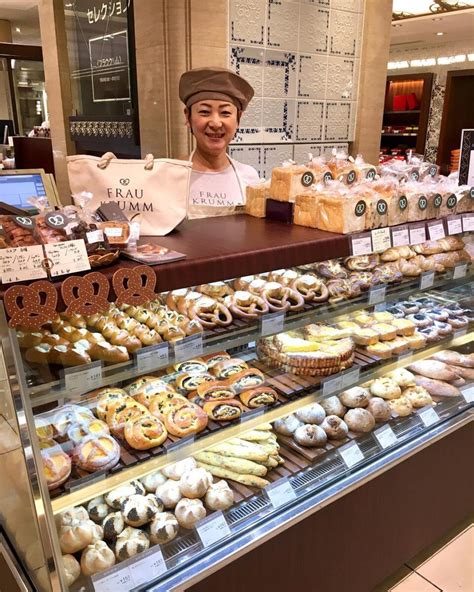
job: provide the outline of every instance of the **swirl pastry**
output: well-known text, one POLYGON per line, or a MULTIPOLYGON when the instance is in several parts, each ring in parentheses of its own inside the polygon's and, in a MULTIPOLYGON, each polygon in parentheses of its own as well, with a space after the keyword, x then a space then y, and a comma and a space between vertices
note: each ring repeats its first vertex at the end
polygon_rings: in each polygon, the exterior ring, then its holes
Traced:
POLYGON ((208 373, 196 374, 198 373, 184 373, 176 378, 176 385, 179 391, 186 393, 191 393, 197 389, 200 384, 204 383, 208 383, 214 381, 215 377, 208 373))
POLYGON ((126 388, 127 391, 130 396, 135 398, 145 393, 151 392, 155 393, 159 393, 170 389, 169 385, 159 378, 155 376, 142 376, 128 385, 126 388))
POLYGON ((274 312, 295 311, 301 310, 303 307, 305 302, 303 296, 298 292, 288 287, 279 284, 275 282, 267 282, 261 292, 262 297, 267 303, 270 311, 274 312))
POLYGON ((264 299, 259 296, 248 291, 238 291, 231 295, 226 297, 224 303, 234 317, 246 319, 255 319, 264 314, 269 313, 269 305, 264 299))
POLYGON ((228 308, 223 304, 207 296, 199 295, 202 296, 192 302, 189 307, 188 313, 191 319, 197 319, 205 329, 211 329, 217 326, 229 326, 232 322, 232 316, 228 308))
POLYGON ((166 394, 156 395, 151 402, 149 408, 149 412, 154 416, 163 421, 163 419, 169 412, 189 403, 188 399, 182 395, 168 393, 166 394))
POLYGON ((128 526, 118 535, 115 546, 115 555, 118 561, 123 561, 140 553, 148 549, 150 545, 149 539, 146 533, 141 530, 128 526))
POLYGON ((208 369, 211 370, 217 363, 231 358, 230 354, 224 351, 223 351, 203 356, 202 359, 206 364, 208 369))
POLYGON ((215 364, 212 369, 213 374, 220 380, 226 379, 248 368, 247 362, 237 358, 231 358, 215 364))
POLYGON ((240 418, 243 410, 242 404, 238 401, 234 399, 230 399, 228 400, 224 400, 210 401, 203 404, 203 409, 210 419, 217 421, 231 421, 240 418))
POLYGON ((234 398, 235 394, 233 390, 228 386, 227 382, 215 382, 211 383, 204 383, 198 386, 197 390, 197 394, 200 399, 205 402, 217 400, 225 400, 234 398))
POLYGON ((109 469, 116 465, 120 457, 120 447, 114 438, 107 434, 103 434, 99 436, 91 435, 85 437, 75 448, 73 452, 73 458, 76 465, 83 470, 90 472, 109 469))
POLYGON ((403 277, 403 273, 399 270, 395 264, 386 264, 377 266, 373 271, 373 281, 375 285, 381 283, 394 283, 402 281, 403 277))
POLYGON ((329 295, 329 292, 324 282, 313 275, 305 274, 294 279, 289 285, 290 288, 302 295, 305 302, 322 302, 328 299, 329 295))
POLYGON ((378 264, 379 260, 379 256, 376 254, 372 254, 370 255, 356 256, 345 259, 344 264, 346 268, 352 271, 370 271, 374 269, 378 264))
POLYGON ((348 277, 348 273, 337 259, 332 259, 334 260, 329 260, 316 264, 316 269, 319 274, 324 277, 330 279, 345 279, 348 277))
POLYGON ((265 381, 265 377, 263 373, 259 370, 254 368, 250 368, 233 375, 229 381, 230 386, 231 386, 235 393, 239 394, 240 392, 258 387, 262 385, 265 381))
POLYGON ((96 413, 99 418, 104 421, 106 420, 108 410, 110 405, 114 403, 122 402, 130 398, 129 397, 124 389, 117 388, 109 388, 102 389, 94 393, 97 397, 96 413))
POLYGON ((115 564, 115 555, 104 541, 96 541, 95 543, 86 547, 81 556, 80 564, 82 573, 86 576, 91 576, 110 568, 115 564))
POLYGON ((107 422, 110 428, 112 434, 119 438, 124 439, 124 430, 127 423, 128 422, 136 418, 148 415, 147 408, 137 402, 133 401, 131 404, 127 402, 109 410, 107 417, 107 422))
POLYGON ((208 421, 208 416, 206 412, 197 405, 190 402, 189 402, 176 409, 169 411, 164 418, 165 427, 170 434, 181 437, 200 432, 206 428, 208 421))
POLYGON ((259 387, 241 392, 239 396, 242 403, 251 409, 258 408, 264 406, 269 406, 274 404, 278 401, 278 396, 275 390, 270 387, 264 386, 259 387))
POLYGON ((169 542, 175 538, 179 529, 179 524, 175 516, 170 512, 161 512, 156 514, 150 524, 149 530, 150 536, 150 542, 153 544, 164 544, 169 542))
POLYGON ((146 450, 162 444, 167 439, 167 432, 162 422, 156 417, 148 415, 136 418, 129 422, 125 426, 124 433, 125 439, 132 448, 139 450, 146 450))

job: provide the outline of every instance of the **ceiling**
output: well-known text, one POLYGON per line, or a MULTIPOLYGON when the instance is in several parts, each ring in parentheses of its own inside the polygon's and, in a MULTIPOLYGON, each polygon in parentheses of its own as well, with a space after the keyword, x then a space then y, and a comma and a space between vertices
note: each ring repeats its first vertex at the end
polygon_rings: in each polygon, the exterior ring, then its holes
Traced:
POLYGON ((38 10, 38 1, 26 0, 0 0, 0 19, 11 21, 12 33, 12 40, 16 43, 31 45, 41 45, 38 10))

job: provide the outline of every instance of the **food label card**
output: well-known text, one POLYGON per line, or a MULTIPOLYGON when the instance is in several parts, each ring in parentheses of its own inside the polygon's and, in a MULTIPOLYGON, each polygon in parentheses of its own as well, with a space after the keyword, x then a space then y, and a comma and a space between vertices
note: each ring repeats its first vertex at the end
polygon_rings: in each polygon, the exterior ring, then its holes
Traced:
POLYGON ((96 361, 86 365, 64 369, 65 386, 67 390, 73 393, 81 392, 84 393, 97 389, 102 385, 102 361, 96 361))
POLYGON ((444 225, 442 220, 436 220, 436 221, 428 223, 428 231, 430 240, 432 241, 441 239, 445 237, 445 232, 444 225))
POLYGON ((392 243, 393 247, 398 247, 407 245, 410 243, 410 239, 409 234, 408 225, 403 225, 392 229, 392 243))
POLYGON ((337 375, 336 377, 330 378, 324 380, 323 385, 322 392, 324 396, 334 394, 342 389, 343 380, 341 375, 337 375))
POLYGON ((162 552, 158 545, 135 557, 136 560, 129 564, 129 570, 134 586, 137 587, 150 582, 166 572, 167 569, 162 552))
POLYGON ((463 231, 466 232, 470 231, 474 231, 474 214, 464 214, 462 218, 463 227, 463 231))
POLYGON ((348 388, 352 385, 358 382, 360 378, 360 366, 354 366, 342 374, 342 383, 341 388, 344 389, 348 388))
POLYGON ((227 537, 231 534, 229 527, 222 512, 218 511, 199 521, 196 525, 196 529, 203 545, 206 548, 227 537))
POLYGON ((433 271, 429 271, 431 272, 425 272, 421 274, 420 285, 420 289, 425 289, 429 288, 433 286, 435 277, 435 272, 433 271))
POLYGON ((260 332, 261 336, 266 336, 274 334, 284 332, 285 312, 275 312, 277 313, 268 314, 261 316, 261 325, 260 332))
POLYGON ((448 235, 454 235, 462 233, 463 229, 462 228, 462 219, 461 215, 455 215, 447 217, 447 225, 448 235))
POLYGON ((86 247, 83 239, 78 239, 70 241, 61 242, 45 245, 46 258, 49 260, 51 277, 56 277, 62 275, 75 273, 91 269, 86 247))
POLYGON ((414 245, 422 243, 426 241, 426 229, 424 223, 416 223, 409 226, 410 244, 414 245))
POLYGON ((118 566, 107 573, 105 575, 100 573, 92 577, 92 581, 95 592, 129 592, 133 587, 132 577, 128 566, 118 566))
POLYGON ((339 453, 347 468, 351 468, 357 464, 365 458, 357 443, 353 442, 338 449, 339 453))
POLYGON ((378 228, 371 231, 372 239, 373 252, 378 253, 386 250, 391 247, 391 242, 390 227, 385 227, 383 228, 378 228))
POLYGON ((428 427, 438 422, 439 421, 439 417, 436 411, 433 407, 427 407, 419 411, 419 416, 421 420, 425 427, 428 427))
POLYGON ((140 373, 146 373, 163 366, 167 366, 169 361, 169 343, 160 343, 155 345, 149 346, 141 349, 136 352, 136 364, 137 368, 140 373))
POLYGON ((465 277, 467 272, 467 263, 463 263, 465 264, 459 264, 455 266, 453 273, 453 279, 457 279, 465 277))
POLYGON ((369 292, 369 297, 368 301, 370 305, 380 304, 378 303, 384 302, 386 295, 386 288, 385 284, 380 286, 376 286, 371 288, 369 292))
POLYGON ((295 500, 297 496, 288 478, 284 477, 273 483, 266 486, 265 490, 272 504, 275 509, 286 505, 290 502, 295 500))
POLYGON ((461 391, 464 398, 468 403, 473 403, 474 401, 474 386, 469 386, 461 391))
POLYGON ((6 248, 0 250, 0 274, 1 280, 4 284, 28 280, 47 278, 47 272, 43 265, 44 261, 43 245, 35 245, 27 247, 6 248))
POLYGON ((397 442, 397 438, 390 425, 386 425, 374 431, 374 435, 383 450, 392 446, 397 442))
POLYGON ((372 242, 371 233, 362 233, 352 236, 351 241, 352 256, 360 256, 370 254, 373 252, 372 247, 372 242))
POLYGON ((202 335, 199 333, 182 339, 174 343, 174 353, 176 362, 185 361, 202 355, 203 350, 202 335))

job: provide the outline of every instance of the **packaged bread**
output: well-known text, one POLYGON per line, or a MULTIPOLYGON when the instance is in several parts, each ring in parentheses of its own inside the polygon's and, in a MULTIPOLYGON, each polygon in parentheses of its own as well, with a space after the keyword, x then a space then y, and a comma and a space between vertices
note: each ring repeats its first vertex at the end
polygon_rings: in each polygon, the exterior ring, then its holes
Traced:
POLYGON ((346 153, 343 151, 336 151, 332 158, 328 162, 329 169, 330 169, 335 180, 339 181, 349 186, 353 185, 357 180, 357 172, 353 160, 350 160, 346 153))
POLYGON ((374 181, 377 176, 377 171, 375 166, 365 162, 362 155, 359 154, 355 159, 354 163, 357 174, 357 178, 359 182, 368 181, 374 181))
POLYGON ((370 220, 367 220, 366 228, 377 228, 389 226, 389 213, 391 206, 392 199, 396 200, 396 194, 394 194, 390 191, 386 191, 382 193, 373 189, 373 182, 368 181, 364 181, 356 187, 353 191, 362 198, 367 200, 371 205, 369 212, 370 214, 370 220))
POLYGON ((372 215, 371 214, 372 202, 363 195, 345 188, 340 182, 334 181, 319 192, 317 205, 319 213, 318 228, 327 231, 347 234, 350 233, 360 232, 370 227, 372 215))
POLYGON ((474 211, 474 188, 467 186, 460 186, 456 192, 457 202, 456 213, 466 213, 474 211))
POLYGON ((308 165, 315 177, 314 183, 323 183, 325 184, 334 179, 333 175, 328 165, 323 157, 317 157, 313 158, 310 158, 310 161, 308 165))
POLYGON ((422 185, 420 183, 412 182, 402 184, 403 192, 407 200, 407 221, 411 222, 428 219, 426 217, 428 205, 428 200, 426 195, 423 191, 422 185))
POLYGON ((314 228, 319 228, 318 193, 316 192, 310 192, 312 193, 296 196, 295 201, 293 224, 314 228))
POLYGON ((298 165, 289 163, 285 163, 283 166, 274 168, 272 172, 270 187, 270 196, 273 200, 288 202, 294 202, 297 195, 301 195, 311 191, 311 187, 315 182, 315 178, 314 174, 309 167, 302 165, 298 165))
POLYGON ((249 186, 246 187, 246 194, 245 213, 251 216, 262 218, 266 216, 266 201, 270 194, 270 181, 263 180, 255 185, 249 186))

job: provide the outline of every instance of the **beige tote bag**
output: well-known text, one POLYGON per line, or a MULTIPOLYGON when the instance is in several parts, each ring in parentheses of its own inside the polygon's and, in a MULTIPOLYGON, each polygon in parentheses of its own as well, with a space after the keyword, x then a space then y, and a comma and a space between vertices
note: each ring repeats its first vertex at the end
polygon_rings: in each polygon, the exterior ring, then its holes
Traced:
POLYGON ((128 219, 140 222, 140 232, 142 236, 161 236, 169 234, 186 216, 192 162, 170 159, 155 159, 149 153, 144 160, 118 159, 111 152, 104 154, 101 158, 87 155, 67 156, 67 163, 70 186, 74 195, 85 191, 93 194, 91 208, 96 209, 105 203, 116 202, 128 219))

